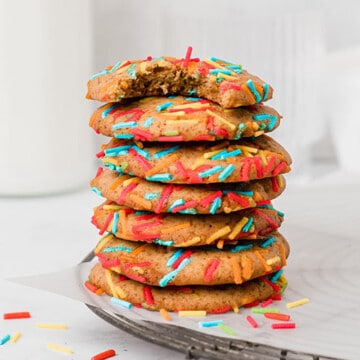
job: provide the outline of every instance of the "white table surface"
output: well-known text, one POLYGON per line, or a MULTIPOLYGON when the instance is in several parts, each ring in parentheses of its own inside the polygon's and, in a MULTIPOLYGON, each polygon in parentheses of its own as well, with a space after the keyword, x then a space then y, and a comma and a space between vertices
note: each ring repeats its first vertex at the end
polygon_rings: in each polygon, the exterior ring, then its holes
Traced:
MULTIPOLYGON (((12 283, 4 279, 9 277, 29 275, 51 272, 74 266, 89 252, 98 240, 97 230, 89 223, 93 207, 102 201, 88 189, 76 192, 54 196, 30 198, 0 198, 0 313, 0 337, 20 331, 22 335, 16 343, 8 343, 0 347, 0 359, 14 359, 18 360, 33 359, 89 359, 95 354, 111 348, 115 349, 118 355, 113 359, 184 359, 186 355, 144 341, 114 327, 96 316, 83 304, 64 297, 12 283), (2 313, 18 311, 30 311, 33 318, 21 320, 2 320, 2 313), (35 328, 37 323, 62 323, 68 325, 68 330, 47 330, 35 328), (74 352, 71 356, 46 348, 49 342, 71 348, 74 352)), ((286 235, 286 225, 306 224, 309 229, 316 228, 343 237, 354 236, 359 217, 360 203, 360 176, 336 173, 316 178, 302 184, 289 182, 286 191, 275 203, 276 207, 284 211, 286 215, 284 226, 286 235), (318 211, 309 215, 308 208, 314 202, 318 204, 318 211)))

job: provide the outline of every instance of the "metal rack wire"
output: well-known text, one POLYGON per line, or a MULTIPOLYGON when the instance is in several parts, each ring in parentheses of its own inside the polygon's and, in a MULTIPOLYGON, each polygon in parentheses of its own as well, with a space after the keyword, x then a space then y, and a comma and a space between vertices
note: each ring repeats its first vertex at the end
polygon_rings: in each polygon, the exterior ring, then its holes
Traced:
MULTIPOLYGON (((336 360, 336 358, 322 356, 314 354, 293 351, 247 341, 213 336, 189 329, 186 329, 178 326, 152 322, 148 321, 134 321, 122 315, 106 311, 100 308, 90 305, 86 305, 91 311, 101 318, 117 328, 147 341, 184 353, 185 359, 235 360, 272 360, 276 359, 283 360, 336 360)), ((94 256, 91 251, 81 262, 91 261, 94 256)))

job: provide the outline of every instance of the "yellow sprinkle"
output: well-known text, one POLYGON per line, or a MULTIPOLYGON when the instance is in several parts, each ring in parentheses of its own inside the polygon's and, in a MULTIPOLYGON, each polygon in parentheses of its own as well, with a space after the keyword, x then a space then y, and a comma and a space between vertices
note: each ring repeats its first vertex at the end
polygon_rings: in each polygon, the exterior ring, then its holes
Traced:
POLYGON ((204 62, 209 64, 217 68, 222 69, 226 69, 225 67, 216 62, 211 60, 212 59, 207 58, 203 60, 205 61, 204 62))
POLYGON ((219 144, 213 146, 209 148, 210 151, 214 151, 220 149, 222 150, 230 144, 229 141, 224 141, 220 143, 217 143, 219 144))
POLYGON ((218 73, 217 76, 217 78, 223 79, 222 78, 230 80, 235 80, 239 79, 235 76, 226 74, 218 73))
POLYGON ((171 319, 170 315, 166 309, 162 308, 160 309, 160 313, 164 320, 168 321, 172 320, 171 319))
POLYGON ((148 74, 150 73, 147 69, 148 62, 144 62, 146 61, 140 63, 140 70, 139 72, 143 74, 148 74))
POLYGON ((281 262, 281 260, 279 256, 276 256, 267 260, 266 261, 267 264, 270 265, 271 265, 281 262))
POLYGON ((278 184, 280 189, 284 187, 284 179, 281 175, 277 175, 276 178, 276 180, 278 184))
POLYGON ((203 157, 206 159, 210 158, 215 155, 219 153, 225 149, 219 149, 219 150, 208 152, 203 154, 203 157))
POLYGON ((136 177, 132 177, 128 179, 123 182, 123 185, 126 186, 127 186, 132 183, 139 183, 141 179, 136 177))
POLYGON ((69 348, 63 347, 52 343, 48 343, 47 346, 50 349, 61 352, 68 354, 72 354, 73 352, 73 350, 69 348))
POLYGON ((103 157, 103 162, 112 164, 113 165, 118 166, 119 164, 117 160, 118 159, 116 159, 109 157, 103 157))
POLYGON ((256 148, 248 146, 243 145, 239 145, 234 147, 238 148, 244 152, 247 151, 247 152, 255 154, 258 153, 259 150, 256 148))
POLYGON ((309 302, 309 299, 308 298, 304 298, 290 303, 287 303, 286 306, 287 308, 291 308, 303 305, 309 302))
POLYGON ((199 158, 195 161, 191 167, 191 170, 195 170, 198 167, 202 165, 206 162, 206 159, 202 157, 199 158))
POLYGON ((175 117, 177 118, 181 116, 185 116, 187 114, 183 111, 177 111, 175 112, 166 112, 162 113, 162 116, 171 117, 175 117))
POLYGON ((11 338, 10 341, 11 343, 15 343, 20 337, 21 336, 21 332, 17 331, 11 338))
POLYGON ((129 197, 130 199, 131 200, 139 205, 143 208, 147 210, 151 210, 152 209, 152 205, 151 201, 145 199, 138 195, 131 193, 129 197))
POLYGON ((264 130, 262 130, 254 132, 254 137, 257 137, 265 133, 264 130))
POLYGON ((229 128, 233 130, 237 127, 235 125, 229 122, 229 121, 215 113, 208 109, 206 111, 207 115, 208 114, 215 117, 218 120, 229 127, 229 128))
POLYGON ((192 239, 177 245, 175 246, 180 247, 186 247, 194 245, 197 243, 199 243, 201 240, 201 238, 197 236, 197 237, 192 238, 192 239))
POLYGON ((106 210, 116 211, 124 208, 124 206, 118 205, 112 204, 114 205, 103 205, 103 209, 106 210))
POLYGON ((177 154, 172 154, 163 160, 148 171, 144 174, 147 176, 151 176, 157 173, 164 168, 173 163, 177 161, 179 158, 177 154))
POLYGON ((251 123, 251 127, 252 127, 254 131, 255 129, 255 131, 259 129, 259 124, 255 122, 251 123))
POLYGON ((161 231, 161 233, 165 234, 174 232, 182 229, 187 228, 191 226, 190 222, 185 222, 187 223, 184 223, 177 225, 166 228, 162 228, 161 231))
POLYGON ((206 311, 204 310, 199 310, 197 311, 179 311, 178 313, 179 317, 180 317, 197 316, 202 317, 206 316, 206 311))
POLYGON ((233 309, 234 313, 239 313, 239 307, 237 306, 233 306, 233 309))
POLYGON ((209 237, 206 241, 207 244, 209 244, 220 238, 225 235, 231 232, 231 228, 229 226, 225 226, 217 231, 209 237))
POLYGON ((64 330, 68 329, 68 326, 64 324, 53 324, 39 323, 35 325, 37 328, 46 329, 55 329, 64 330))
POLYGON ((113 297, 117 297, 124 298, 126 297, 126 293, 121 289, 120 288, 116 289, 112 279, 112 273, 110 270, 106 269, 105 268, 105 273, 107 282, 109 286, 113 297))
POLYGON ((199 121, 196 119, 182 119, 180 120, 167 120, 167 122, 166 123, 171 125, 174 124, 178 124, 176 125, 180 124, 193 125, 198 123, 199 121))
POLYGON ((102 248, 105 247, 105 246, 109 241, 113 239, 113 235, 111 234, 107 234, 109 235, 104 236, 100 241, 94 250, 95 255, 96 254, 99 253, 102 248))
POLYGON ((210 103, 194 102, 195 103, 191 103, 183 104, 171 107, 172 110, 177 110, 189 108, 196 109, 207 108, 211 106, 210 103))
POLYGON ((244 226, 248 221, 249 219, 247 217, 243 217, 235 226, 232 231, 229 235, 229 239, 232 240, 239 234, 244 226))

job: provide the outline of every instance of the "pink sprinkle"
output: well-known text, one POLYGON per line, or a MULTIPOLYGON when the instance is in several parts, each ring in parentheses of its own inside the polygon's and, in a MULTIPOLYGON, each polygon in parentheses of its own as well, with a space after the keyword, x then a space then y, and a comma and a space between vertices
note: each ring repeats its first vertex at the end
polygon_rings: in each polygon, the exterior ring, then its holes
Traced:
POLYGON ((124 264, 124 268, 127 269, 134 267, 146 267, 151 265, 152 263, 150 261, 146 261, 144 262, 130 263, 124 264))
POLYGON ((142 231, 147 228, 157 226, 162 224, 162 222, 158 220, 159 221, 148 222, 137 225, 135 225, 132 227, 132 231, 135 233, 141 232, 142 231))
POLYGON ((126 276, 130 279, 134 280, 141 283, 145 283, 146 282, 146 278, 143 276, 132 274, 128 274, 127 272, 126 276))
POLYGON ((273 300, 271 299, 273 298, 270 298, 266 300, 267 301, 262 302, 260 306, 264 308, 265 307, 266 307, 271 304, 273 300))
POLYGON ((206 282, 210 282, 213 278, 213 275, 215 272, 220 263, 220 260, 218 259, 212 259, 207 267, 205 271, 204 279, 206 282))
POLYGON ((262 168, 261 158, 257 156, 258 157, 253 157, 253 160, 255 164, 257 175, 257 176, 259 179, 263 177, 263 173, 262 168))
POLYGON ((173 191, 174 186, 171 184, 172 185, 168 185, 163 191, 157 205, 154 210, 155 213, 160 213, 162 210, 166 202, 173 191))
POLYGON ((264 176, 268 174, 270 172, 274 165, 276 158, 275 156, 272 156, 269 161, 268 163, 263 170, 263 174, 264 176))
POLYGON ((124 188, 119 197, 117 201, 117 202, 119 205, 123 205, 125 200, 125 198, 129 192, 130 193, 138 184, 136 183, 130 183, 129 185, 124 188))
POLYGON ((197 206, 198 202, 195 200, 191 201, 190 201, 182 205, 177 206, 173 208, 171 212, 174 213, 197 206))
POLYGON ((227 139, 229 138, 229 134, 228 133, 225 129, 221 128, 218 128, 214 129, 215 136, 216 135, 227 139))
POLYGON ((157 140, 160 142, 180 142, 184 140, 184 136, 180 135, 178 136, 159 136, 157 140))
POLYGON ((133 240, 138 240, 142 241, 153 240, 160 237, 161 235, 161 233, 150 234, 146 233, 142 233, 140 234, 132 234, 132 236, 131 236, 133 240))
POLYGON ((284 161, 280 163, 272 172, 272 176, 275 176, 279 174, 285 170, 287 166, 286 162, 284 161))
POLYGON ((177 172, 181 177, 182 179, 186 179, 187 177, 187 173, 184 167, 180 161, 176 161, 175 164, 177 171, 177 172))
POLYGON ((271 177, 272 189, 274 192, 278 192, 279 190, 279 185, 277 181, 277 177, 275 176, 273 177, 271 177))
POLYGON ((253 328, 258 328, 258 324, 252 316, 248 315, 246 318, 246 319, 253 328))
POLYGON ((95 176, 95 178, 96 178, 101 175, 104 170, 102 167, 99 167, 95 176))
POLYGON ((271 326, 273 330, 278 329, 292 329, 296 327, 296 324, 294 323, 273 323, 271 326))
POLYGON ((200 206, 204 208, 205 208, 215 200, 216 198, 221 197, 222 197, 222 191, 221 190, 214 192, 214 193, 207 196, 200 201, 200 206))
POLYGON ((134 128, 129 131, 134 135, 135 135, 135 139, 138 140, 145 141, 149 141, 153 140, 154 136, 154 135, 144 130, 136 128, 134 128))
POLYGON ((212 141, 214 138, 214 136, 207 134, 203 135, 201 135, 197 137, 196 137, 192 140, 197 141, 212 141))
POLYGON ((146 171, 150 170, 152 168, 150 164, 146 159, 141 156, 133 149, 129 149, 128 151, 140 164, 146 171))

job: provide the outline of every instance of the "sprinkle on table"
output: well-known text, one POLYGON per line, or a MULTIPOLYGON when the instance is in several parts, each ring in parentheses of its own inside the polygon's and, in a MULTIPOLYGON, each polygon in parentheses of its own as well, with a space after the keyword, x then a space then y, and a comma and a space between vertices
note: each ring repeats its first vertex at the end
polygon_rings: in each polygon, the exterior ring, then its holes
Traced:
POLYGON ((50 329, 63 330, 67 330, 68 328, 69 327, 65 324, 57 324, 43 323, 40 323, 36 324, 36 327, 40 329, 50 329))
POLYGON ((18 331, 12 336, 11 337, 10 342, 13 343, 17 342, 21 335, 21 333, 22 332, 18 331))
POLYGON ((29 312, 15 312, 11 313, 4 313, 3 315, 3 319, 6 320, 15 319, 19 319, 30 318, 31 316, 29 312))
POLYGON ((258 324, 254 318, 252 316, 248 315, 246 318, 246 319, 253 328, 258 328, 258 324))
POLYGON ((133 306, 132 305, 131 303, 124 300, 119 299, 117 298, 113 297, 112 296, 111 301, 113 304, 121 306, 123 308, 129 309, 133 306))
POLYGON ((304 298, 293 302, 287 303, 286 306, 288 309, 299 306, 303 305, 309 302, 309 299, 308 298, 304 298))
POLYGON ((5 336, 0 339, 0 345, 3 345, 9 341, 11 337, 10 334, 6 334, 5 336))
POLYGON ((218 325, 223 323, 223 320, 217 320, 213 321, 206 321, 200 322, 198 323, 200 328, 211 327, 218 326, 218 325))
POLYGON ((116 355, 116 354, 115 350, 111 349, 105 351, 95 355, 91 357, 91 360, 104 360, 112 357, 116 355))
POLYGON ((50 349, 67 354, 73 354, 73 350, 69 348, 60 346, 52 343, 48 343, 47 346, 50 349))
POLYGON ((162 308, 160 309, 160 313, 163 319, 167 321, 170 321, 171 319, 169 312, 166 309, 162 308))
POLYGON ((178 313, 179 317, 184 317, 199 316, 201 317, 206 316, 206 311, 204 310, 199 310, 195 311, 179 311, 178 313))
POLYGON ((226 325, 222 323, 220 323, 219 322, 218 327, 226 333, 230 335, 236 335, 236 332, 232 329, 226 325))
POLYGON ((281 313, 273 313, 265 312, 264 315, 266 318, 281 321, 289 321, 290 319, 290 315, 281 313))
POLYGON ((257 307, 255 307, 251 309, 251 312, 255 314, 273 313, 280 313, 280 310, 276 308, 270 308, 264 307, 266 308, 257 307))
POLYGON ((276 330, 277 329, 292 329, 296 328, 296 324, 294 323, 274 323, 271 325, 272 329, 276 330))

